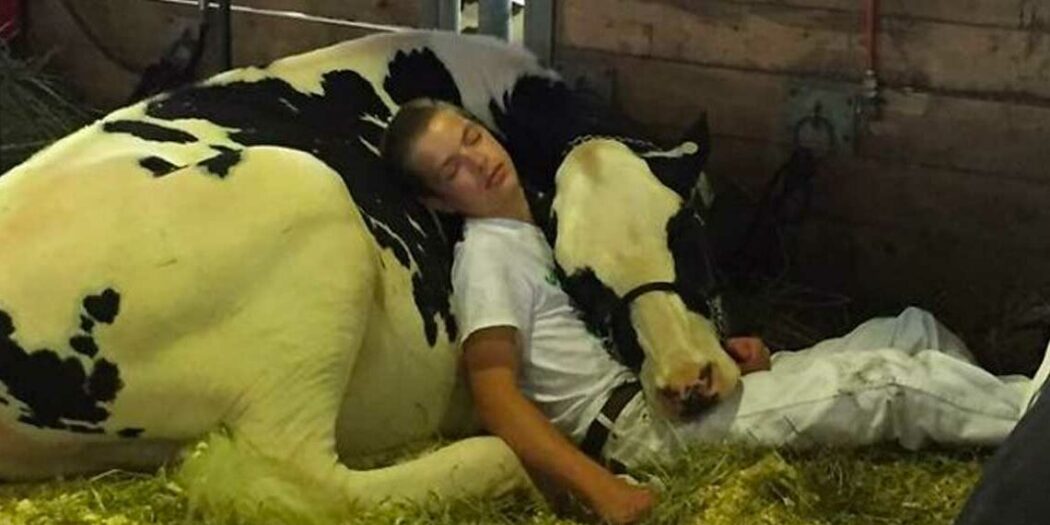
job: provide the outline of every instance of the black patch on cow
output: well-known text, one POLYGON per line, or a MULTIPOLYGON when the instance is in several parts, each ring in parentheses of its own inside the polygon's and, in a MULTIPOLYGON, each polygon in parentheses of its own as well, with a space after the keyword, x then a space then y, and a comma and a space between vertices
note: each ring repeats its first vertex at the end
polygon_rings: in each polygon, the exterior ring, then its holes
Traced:
POLYGON ((118 120, 103 123, 103 131, 111 133, 127 133, 144 140, 158 142, 192 143, 198 141, 195 136, 187 132, 177 129, 170 128, 147 122, 126 120, 118 120))
POLYGON ((212 148, 218 150, 218 154, 202 161, 199 164, 213 174, 221 178, 225 178, 228 175, 230 168, 240 162, 242 155, 240 150, 217 145, 213 145, 212 148))
MULTIPOLYGON (((18 421, 33 426, 82 433, 103 433, 100 423, 109 418, 110 412, 104 405, 114 400, 123 386, 118 367, 108 360, 96 357, 86 360, 78 356, 60 357, 57 351, 46 348, 26 350, 16 341, 14 319, 5 311, 0 308, 0 381, 10 396, 21 404, 18 421)), ((87 297, 82 301, 85 309, 98 320, 110 323, 114 322, 118 313, 119 295, 113 289, 107 289, 100 294, 87 297)), ((69 341, 76 351, 86 355, 85 349, 92 348, 95 355, 99 352, 94 341, 87 342, 79 335, 69 341)))
POLYGON ((461 95, 449 71, 431 49, 424 48, 408 51, 398 51, 389 64, 387 76, 384 80, 383 86, 388 95, 399 105, 417 98, 423 97, 446 101, 462 107, 461 95))
POLYGON ((70 346, 77 352, 86 356, 93 357, 97 354, 99 350, 93 338, 89 336, 79 335, 70 338, 69 342, 70 346))
POLYGON ((93 329, 94 325, 94 321, 90 318, 82 314, 80 317, 81 324, 80 322, 80 327, 83 332, 90 333, 93 329))
POLYGON ((100 294, 86 296, 82 303, 85 311, 96 321, 108 324, 112 324, 119 312, 120 295, 111 288, 107 288, 100 294))
POLYGON ((117 435, 123 438, 136 438, 140 436, 144 432, 144 428, 126 428, 117 432, 117 435))
POLYGON ((667 228, 668 248, 672 254, 675 266, 676 286, 683 301, 689 309, 707 317, 715 326, 721 338, 743 335, 755 335, 758 331, 758 320, 748 314, 755 309, 746 305, 746 297, 735 288, 721 261, 725 260, 717 244, 712 240, 709 223, 701 219, 701 210, 686 206, 668 221, 667 228))
POLYGON ((139 165, 151 172, 154 177, 161 177, 170 173, 178 169, 178 166, 158 156, 149 156, 139 160, 139 165))
POLYGON ((644 357, 637 339, 637 334, 628 319, 619 319, 614 314, 620 299, 613 291, 600 281, 589 267, 570 275, 565 275, 558 267, 557 272, 563 288, 572 299, 587 330, 598 338, 602 345, 614 358, 635 371, 640 369, 644 357))
POLYGON ((111 362, 104 359, 97 361, 91 375, 88 379, 88 393, 96 399, 100 401, 107 402, 113 401, 122 385, 119 375, 119 369, 111 362))
MULTIPOLYGON (((299 92, 283 80, 271 78, 258 81, 189 87, 149 101, 145 112, 152 117, 162 119, 203 118, 230 130, 228 139, 243 146, 266 145, 287 147, 310 153, 336 171, 340 175, 378 245, 391 251, 404 268, 416 266, 418 273, 413 276, 413 298, 421 316, 428 343, 433 345, 437 342, 438 322, 443 322, 446 333, 454 339, 457 333, 450 309, 451 240, 458 235, 444 235, 428 211, 414 199, 409 198, 387 175, 386 166, 369 146, 378 147, 384 128, 373 121, 387 122, 391 114, 370 83, 354 71, 334 70, 324 74, 321 80, 321 94, 299 92)), ((384 83, 397 92, 395 100, 406 97, 427 96, 457 102, 461 99, 451 76, 433 52, 399 53, 390 64, 391 73, 384 83)), ((333 265, 353 264, 353 261, 333 261, 333 265)))
POLYGON ((518 80, 511 91, 505 94, 501 107, 494 100, 488 105, 498 129, 503 133, 504 144, 522 175, 522 183, 540 193, 547 194, 553 191, 554 176, 573 141, 586 136, 630 137, 639 127, 623 115, 612 110, 597 97, 586 91, 570 89, 564 82, 541 76, 527 75, 518 80))
POLYGON ((5 397, 1 396, 0 397, 0 405, 4 405, 7 406, 11 403, 5 397))
POLYGON ((666 228, 668 247, 673 259, 675 268, 675 285, 683 292, 679 294, 689 309, 708 317, 710 313, 706 300, 720 291, 717 269, 714 265, 714 255, 703 224, 697 217, 694 210, 688 207, 684 207, 668 221, 666 228))
POLYGON ((4 311, 0 309, 0 337, 7 338, 11 336, 14 332, 14 328, 13 321, 9 315, 4 311))

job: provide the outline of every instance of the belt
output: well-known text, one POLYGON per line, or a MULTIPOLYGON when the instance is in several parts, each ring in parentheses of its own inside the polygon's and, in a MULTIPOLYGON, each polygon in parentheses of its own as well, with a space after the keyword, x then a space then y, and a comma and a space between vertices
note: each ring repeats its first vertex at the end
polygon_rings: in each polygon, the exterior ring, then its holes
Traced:
POLYGON ((608 438, 610 429, 600 421, 602 414, 610 422, 614 422, 626 406, 638 393, 641 389, 640 383, 636 381, 630 381, 619 385, 614 388, 600 410, 600 415, 593 420, 580 444, 580 449, 591 458, 618 473, 624 471, 623 465, 611 460, 603 459, 601 452, 608 438))

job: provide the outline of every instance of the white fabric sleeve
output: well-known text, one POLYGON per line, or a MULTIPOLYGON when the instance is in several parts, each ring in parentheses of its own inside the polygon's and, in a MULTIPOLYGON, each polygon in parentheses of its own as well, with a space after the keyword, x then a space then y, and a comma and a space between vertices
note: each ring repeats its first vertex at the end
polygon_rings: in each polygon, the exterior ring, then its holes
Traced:
POLYGON ((470 334, 484 328, 499 326, 511 326, 519 330, 519 336, 526 339, 531 330, 532 318, 533 289, 521 273, 516 271, 512 261, 513 253, 502 243, 483 238, 465 243, 457 252, 452 271, 453 296, 452 305, 459 328, 459 343, 465 341, 470 334))

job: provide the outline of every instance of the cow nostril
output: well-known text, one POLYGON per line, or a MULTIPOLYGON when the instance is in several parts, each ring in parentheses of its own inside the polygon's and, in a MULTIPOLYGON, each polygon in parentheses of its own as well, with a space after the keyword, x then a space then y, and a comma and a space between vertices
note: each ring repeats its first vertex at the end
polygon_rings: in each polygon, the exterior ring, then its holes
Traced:
POLYGON ((696 387, 693 392, 699 391, 706 396, 710 396, 714 394, 714 389, 713 366, 709 363, 700 370, 698 375, 696 387))
POLYGON ((690 389, 682 401, 682 416, 686 418, 698 416, 707 409, 715 404, 716 400, 715 396, 704 393, 697 389, 690 389))

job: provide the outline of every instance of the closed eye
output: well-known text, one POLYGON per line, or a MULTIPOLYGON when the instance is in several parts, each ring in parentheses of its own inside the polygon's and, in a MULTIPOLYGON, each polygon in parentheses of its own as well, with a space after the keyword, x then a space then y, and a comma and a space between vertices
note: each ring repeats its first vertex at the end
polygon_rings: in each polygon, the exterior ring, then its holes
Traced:
POLYGON ((469 146, 477 144, 481 138, 481 133, 476 125, 469 125, 465 127, 462 139, 463 144, 469 146))

